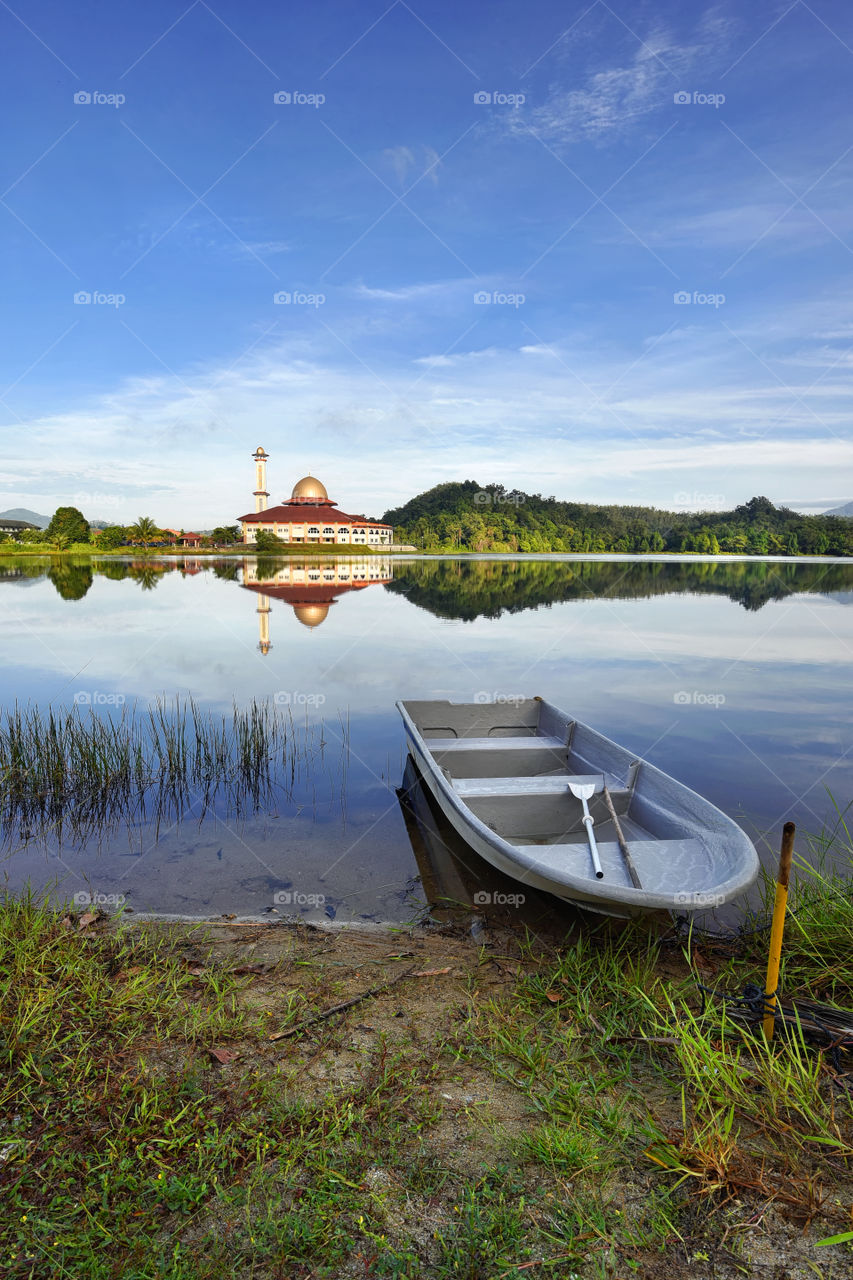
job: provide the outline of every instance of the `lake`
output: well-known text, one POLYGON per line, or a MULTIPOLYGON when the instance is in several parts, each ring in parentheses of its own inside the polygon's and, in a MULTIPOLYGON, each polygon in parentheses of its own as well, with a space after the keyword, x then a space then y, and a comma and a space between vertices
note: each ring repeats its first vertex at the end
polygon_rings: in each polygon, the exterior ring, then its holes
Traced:
POLYGON ((343 558, 334 560, 199 558, 0 561, 3 614, 0 702, 111 718, 157 700, 189 699, 218 717, 262 699, 287 717, 297 759, 263 792, 143 797, 131 812, 87 814, 70 805, 60 820, 4 814, 2 874, 13 893, 28 883, 65 897, 127 904, 135 911, 196 916, 278 914, 380 922, 409 920, 437 897, 470 902, 476 889, 508 884, 454 842, 408 775, 409 803, 400 804, 407 757, 396 698, 486 699, 539 693, 705 795, 744 826, 768 866, 774 865, 783 820, 798 824, 800 853, 853 799, 851 696, 853 689, 853 564, 847 561, 553 556, 528 557, 343 558))

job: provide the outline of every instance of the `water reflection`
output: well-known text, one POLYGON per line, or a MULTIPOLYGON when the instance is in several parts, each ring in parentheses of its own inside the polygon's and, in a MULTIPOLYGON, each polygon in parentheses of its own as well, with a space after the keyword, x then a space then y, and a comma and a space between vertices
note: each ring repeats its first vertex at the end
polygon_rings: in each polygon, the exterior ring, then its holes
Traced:
POLYGON ((270 628, 271 600, 278 600, 290 605, 298 622, 311 630, 325 621, 333 604, 346 592, 360 591, 371 585, 390 583, 393 575, 390 557, 361 559, 342 558, 329 560, 283 561, 270 558, 246 559, 243 563, 243 588, 258 593, 259 649, 264 656, 271 649, 270 628))
MULTIPOLYGON (((131 882, 137 904, 153 911, 243 911, 268 909, 272 885, 325 896, 341 918, 407 919, 415 856, 395 793, 405 766, 405 741, 394 703, 399 697, 475 700, 507 693, 540 693, 695 789, 742 824, 773 866, 781 822, 791 816, 804 835, 836 821, 828 788, 842 810, 853 798, 849 705, 853 696, 853 562, 583 561, 569 556, 528 558, 251 557, 241 553, 225 556, 0 559, 4 627, 0 703, 60 712, 76 702, 99 717, 111 706, 145 707, 160 697, 192 697, 204 711, 227 717, 256 698, 292 708, 297 721, 321 722, 326 754, 309 754, 297 779, 275 777, 273 793, 208 796, 196 787, 177 804, 150 791, 114 825, 103 807, 90 812, 32 814, 30 847, 0 867, 10 886, 44 883, 54 871, 74 892, 89 874, 105 892, 124 892, 131 882), (342 743, 351 733, 348 786, 342 786, 342 743)), ((435 897, 456 898, 460 887, 442 863, 435 897)))
POLYGON ((758 611, 768 604, 801 593, 826 595, 844 591, 853 603, 853 564, 749 561, 662 562, 658 561, 584 561, 549 557, 535 560, 422 559, 396 564, 394 580, 386 589, 405 596, 413 604, 441 618, 471 621, 479 617, 492 618, 562 602, 606 598, 622 600, 644 599, 673 594, 723 595, 750 611, 758 611))

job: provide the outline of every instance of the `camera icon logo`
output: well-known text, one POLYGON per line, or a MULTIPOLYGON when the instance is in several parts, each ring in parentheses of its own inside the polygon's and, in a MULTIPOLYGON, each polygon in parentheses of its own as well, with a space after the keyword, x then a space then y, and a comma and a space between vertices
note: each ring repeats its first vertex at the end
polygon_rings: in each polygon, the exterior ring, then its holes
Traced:
POLYGON ((685 91, 676 91, 673 96, 673 102, 677 105, 683 105, 691 103, 691 96, 689 92, 685 91))
POLYGON ((481 305, 491 303, 491 294, 487 291, 479 291, 474 294, 474 303, 481 305))
POLYGON ((274 294, 274 304, 281 305, 290 304, 292 300, 291 293, 286 291, 279 291, 274 294))
POLYGON ((88 304, 92 303, 92 296, 90 292, 83 290, 75 292, 73 297, 73 301, 75 305, 88 304))
POLYGON ((275 905, 291 905, 293 898, 291 891, 285 890, 276 891, 273 896, 273 901, 275 905))
POLYGON ((91 104, 92 100, 91 92, 85 91, 76 91, 73 97, 74 104, 81 105, 91 104))
POLYGON ((86 906, 91 905, 92 897, 88 891, 78 891, 73 896, 74 904, 80 906, 86 906))
POLYGON ((86 705, 91 705, 92 701, 92 697, 90 692, 85 690, 80 690, 74 694, 73 701, 77 706, 86 705))
POLYGON ((491 894, 486 891, 476 891, 473 896, 473 901, 475 905, 488 905, 491 901, 491 894))
POLYGON ((492 96, 490 92, 484 91, 478 91, 474 93, 473 98, 474 103, 478 105, 490 104, 492 100, 492 96))
POLYGON ((291 103, 292 99, 291 93, 288 91, 277 91, 273 96, 274 103, 278 105, 286 105, 291 103))
POLYGON ((692 699, 690 693, 686 691, 678 691, 673 698, 673 702, 677 705, 686 705, 691 703, 692 699))
POLYGON ((673 300, 675 304, 680 305, 691 304, 691 294, 687 291, 678 291, 673 294, 673 300))

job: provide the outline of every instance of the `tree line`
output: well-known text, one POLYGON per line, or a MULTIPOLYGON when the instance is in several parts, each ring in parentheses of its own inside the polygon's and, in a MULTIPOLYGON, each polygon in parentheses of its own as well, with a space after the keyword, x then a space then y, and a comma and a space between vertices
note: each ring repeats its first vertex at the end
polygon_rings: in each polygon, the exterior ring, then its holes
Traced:
POLYGON ((387 511, 381 519, 395 526, 395 541, 406 542, 426 551, 640 553, 679 552, 703 554, 780 555, 853 555, 853 520, 839 516, 808 516, 774 504, 761 495, 727 512, 674 512, 645 507, 572 503, 495 484, 483 486, 472 480, 439 484, 400 507, 387 511))

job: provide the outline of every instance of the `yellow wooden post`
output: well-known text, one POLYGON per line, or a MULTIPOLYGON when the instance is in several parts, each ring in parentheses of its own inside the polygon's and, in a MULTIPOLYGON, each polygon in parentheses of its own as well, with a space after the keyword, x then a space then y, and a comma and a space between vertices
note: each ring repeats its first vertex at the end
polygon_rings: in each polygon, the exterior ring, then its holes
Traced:
POLYGON ((772 1039, 774 1032, 778 982, 790 875, 796 827, 792 821, 784 824, 771 930, 769 955, 765 991, 768 997, 766 1001, 766 1010, 763 1022, 764 1035, 768 1040, 772 1039))

